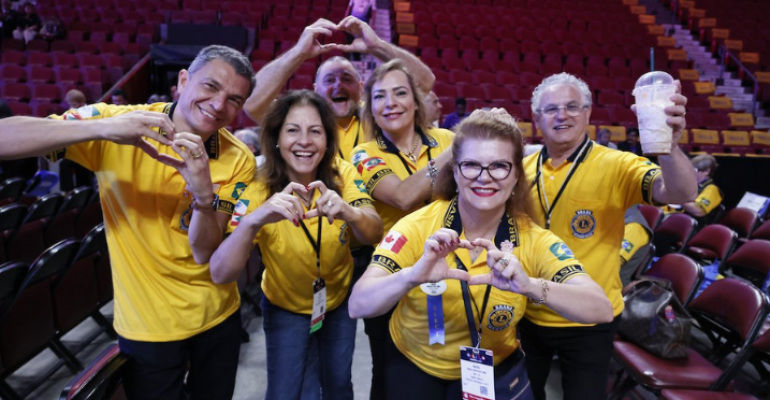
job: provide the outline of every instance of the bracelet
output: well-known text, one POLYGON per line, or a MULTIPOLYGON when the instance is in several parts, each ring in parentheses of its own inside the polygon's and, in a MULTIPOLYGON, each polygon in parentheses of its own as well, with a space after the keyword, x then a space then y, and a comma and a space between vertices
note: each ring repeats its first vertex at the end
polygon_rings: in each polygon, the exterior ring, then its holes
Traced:
POLYGON ((214 194, 214 197, 212 203, 204 204, 198 203, 197 199, 193 196, 190 206, 191 209, 199 212, 206 213, 212 213, 217 211, 219 204, 219 199, 218 195, 214 194))
POLYGON ((543 304, 545 303, 547 298, 547 294, 549 290, 548 283, 549 282, 545 280, 541 278, 540 278, 541 286, 541 297, 540 299, 536 301, 531 299, 529 299, 532 303, 538 306, 543 304))
POLYGON ((438 175, 438 170, 436 166, 436 162, 435 159, 431 159, 428 163, 427 167, 428 171, 426 175, 428 177, 431 179, 432 186, 435 186, 436 179, 438 175))

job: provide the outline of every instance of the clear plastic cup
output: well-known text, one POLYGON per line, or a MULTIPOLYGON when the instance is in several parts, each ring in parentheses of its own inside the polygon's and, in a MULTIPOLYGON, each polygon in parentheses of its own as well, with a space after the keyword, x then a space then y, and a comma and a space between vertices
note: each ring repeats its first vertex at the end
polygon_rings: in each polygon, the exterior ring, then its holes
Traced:
POLYGON ((676 86, 672 77, 663 71, 654 71, 645 74, 639 78, 632 93, 635 98, 636 111, 640 133, 640 139, 642 150, 645 155, 654 156, 670 154, 673 129, 666 122, 667 116, 664 111, 665 108, 675 104, 669 98, 676 93, 676 86))

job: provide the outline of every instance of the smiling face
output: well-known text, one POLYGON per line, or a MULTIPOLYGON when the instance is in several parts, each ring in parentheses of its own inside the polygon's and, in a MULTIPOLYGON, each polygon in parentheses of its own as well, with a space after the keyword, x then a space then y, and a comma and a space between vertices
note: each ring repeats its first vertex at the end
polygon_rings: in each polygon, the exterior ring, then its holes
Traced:
POLYGON ((295 105, 289 111, 280 130, 278 143, 281 156, 286 163, 291 181, 307 184, 315 180, 317 169, 327 148, 327 142, 326 135, 319 112, 315 107, 308 105, 295 105))
POLYGON ((543 92, 538 107, 541 111, 534 115, 538 128, 542 129, 546 144, 561 145, 570 145, 577 146, 582 141, 590 118, 591 108, 583 108, 584 100, 579 90, 571 84, 558 84, 547 87, 543 92), (566 108, 571 105, 580 107, 580 112, 575 116, 569 115, 566 108), (543 111, 551 107, 560 107, 554 115, 548 115, 543 111))
POLYGON ((203 65, 199 70, 192 74, 185 70, 180 71, 178 88, 179 98, 177 105, 177 110, 183 118, 179 119, 175 112, 174 121, 178 131, 188 131, 205 137, 230 124, 241 110, 249 91, 250 83, 247 78, 236 73, 232 66, 221 60, 212 60, 203 65))
POLYGON ((415 128, 415 113, 417 109, 414 93, 404 72, 399 70, 395 70, 387 73, 372 86, 372 97, 371 101, 372 113, 376 123, 384 133, 397 136, 402 135, 415 128))
POLYGON ((362 95, 363 85, 352 64, 346 60, 335 60, 323 64, 318 71, 315 86, 315 91, 322 96, 333 110, 336 118, 347 118, 353 116, 356 111, 362 95))
POLYGON ((460 149, 457 164, 454 168, 454 177, 457 184, 461 206, 483 211, 498 211, 504 209, 517 181, 517 172, 513 162, 514 148, 512 142, 496 139, 491 140, 469 139, 463 142, 460 149), (470 179, 465 176, 473 177, 476 166, 487 167, 496 171, 490 172, 484 169, 479 176, 474 179, 470 179), (505 176, 505 170, 510 167, 508 175, 501 179, 493 179, 492 175, 499 177, 505 176), (471 167, 461 171, 461 164, 468 165, 469 162, 471 167))

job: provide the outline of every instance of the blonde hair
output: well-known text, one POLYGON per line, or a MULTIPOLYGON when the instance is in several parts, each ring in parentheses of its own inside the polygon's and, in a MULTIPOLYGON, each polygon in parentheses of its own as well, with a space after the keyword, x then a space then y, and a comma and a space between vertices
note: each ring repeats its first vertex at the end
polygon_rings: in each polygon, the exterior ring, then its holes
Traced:
POLYGON ((372 109, 372 92, 374 84, 383 79, 386 74, 393 71, 401 71, 406 75, 408 83, 413 94, 415 105, 415 109, 414 122, 416 130, 428 130, 428 124, 424 100, 426 96, 421 89, 417 87, 412 76, 401 60, 397 59, 393 59, 381 65, 374 71, 367 81, 364 88, 364 106, 361 118, 363 127, 367 140, 372 140, 377 136, 383 134, 381 128, 376 124, 372 109))
POLYGON ((510 215, 518 217, 526 217, 531 220, 534 218, 533 206, 530 194, 530 189, 523 166, 523 140, 521 131, 513 117, 508 114, 494 111, 476 110, 455 127, 456 132, 452 146, 452 158, 441 170, 435 184, 434 196, 438 199, 449 200, 455 196, 458 188, 454 176, 454 170, 457 165, 464 142, 471 139, 487 141, 494 140, 509 142, 513 145, 512 161, 517 180, 514 189, 514 194, 507 200, 506 209, 510 215))

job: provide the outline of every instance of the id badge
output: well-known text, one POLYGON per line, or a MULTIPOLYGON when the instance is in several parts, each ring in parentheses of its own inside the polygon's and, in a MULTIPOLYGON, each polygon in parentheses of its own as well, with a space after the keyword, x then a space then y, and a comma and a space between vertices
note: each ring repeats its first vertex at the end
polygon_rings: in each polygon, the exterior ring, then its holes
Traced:
POLYGON ((462 400, 495 400, 494 369, 493 356, 493 352, 489 350, 472 347, 460 346, 461 382, 463 395, 462 400))
POLYGON ((325 317, 327 297, 325 281, 320 277, 313 282, 313 298, 312 313, 310 325, 310 334, 320 329, 322 326, 323 321, 325 317))

